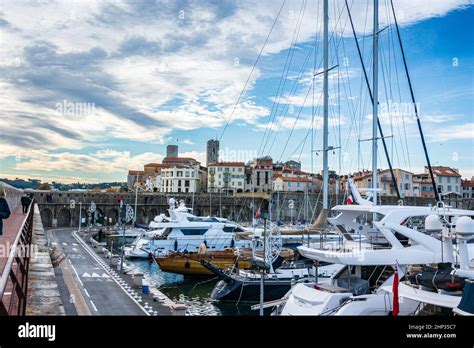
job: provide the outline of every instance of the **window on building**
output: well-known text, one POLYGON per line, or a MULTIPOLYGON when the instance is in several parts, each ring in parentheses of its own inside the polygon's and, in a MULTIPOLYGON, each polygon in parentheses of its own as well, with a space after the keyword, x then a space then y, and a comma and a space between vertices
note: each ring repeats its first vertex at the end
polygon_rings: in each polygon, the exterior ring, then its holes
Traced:
POLYGON ((243 168, 239 167, 238 170, 240 172, 244 171, 243 170, 243 168))
POLYGON ((269 173, 267 170, 265 173, 265 184, 268 184, 269 178, 269 173))
POLYGON ((189 180, 185 180, 185 184, 184 185, 185 187, 189 187, 190 185, 190 181, 189 180))
POLYGON ((451 181, 451 177, 447 177, 447 182, 450 183, 451 181))
POLYGON ((438 177, 438 182, 441 183, 443 182, 442 177, 438 177))
POLYGON ((409 180, 409 174, 406 173, 405 175, 405 179, 408 180, 409 180))
POLYGON ((291 187, 292 186, 290 181, 289 183, 288 181, 288 187, 291 187))
POLYGON ((447 187, 448 192, 451 192, 452 191, 452 187, 453 186, 449 185, 447 187))
POLYGON ((257 174, 257 181, 256 185, 259 186, 260 184, 260 173, 258 170, 256 174, 257 174))
POLYGON ((405 183, 405 190, 410 190, 410 184, 409 183, 405 183))

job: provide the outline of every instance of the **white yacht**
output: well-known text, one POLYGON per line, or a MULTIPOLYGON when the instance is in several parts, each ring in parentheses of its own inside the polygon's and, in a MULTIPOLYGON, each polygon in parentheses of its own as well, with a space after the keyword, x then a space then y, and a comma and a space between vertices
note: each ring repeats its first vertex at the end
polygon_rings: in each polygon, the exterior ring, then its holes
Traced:
MULTIPOLYGON (((433 207, 393 206, 378 206, 366 205, 358 206, 333 207, 341 213, 334 219, 329 219, 331 225, 345 220, 345 225, 351 225, 357 229, 360 224, 357 218, 360 214, 376 214, 379 219, 370 226, 363 225, 361 230, 371 233, 380 233, 388 245, 372 243, 357 247, 357 243, 351 243, 341 249, 322 248, 318 246, 304 246, 297 248, 302 255, 311 259, 343 265, 340 270, 333 276, 329 285, 314 283, 300 283, 295 285, 285 296, 282 302, 275 311, 275 315, 387 315, 392 311, 393 299, 389 290, 393 286, 394 273, 396 268, 401 280, 405 275, 408 265, 421 265, 451 262, 461 252, 464 258, 469 258, 469 248, 474 256, 472 244, 462 244, 464 249, 454 247, 448 229, 434 228, 432 222, 434 218, 454 226, 458 218, 471 219, 474 215, 474 211, 454 209, 445 206, 433 207), (418 228, 419 222, 424 220, 424 229, 418 228)), ((411 315, 419 308, 420 300, 409 296, 402 296, 404 300, 400 302, 400 315, 411 315)), ((457 270, 458 274, 463 270, 457 270)))
POLYGON ((170 199, 170 206, 168 210, 169 216, 162 214, 158 215, 149 225, 152 230, 144 233, 140 236, 129 246, 125 248, 125 256, 131 258, 148 258, 153 254, 158 255, 163 254, 169 251, 187 251, 192 252, 197 250, 202 243, 206 244, 208 250, 223 250, 230 247, 250 247, 251 242, 248 238, 248 233, 252 232, 229 220, 216 217, 201 217, 193 215, 191 209, 186 207, 182 201, 176 208, 176 203, 174 199, 170 199))

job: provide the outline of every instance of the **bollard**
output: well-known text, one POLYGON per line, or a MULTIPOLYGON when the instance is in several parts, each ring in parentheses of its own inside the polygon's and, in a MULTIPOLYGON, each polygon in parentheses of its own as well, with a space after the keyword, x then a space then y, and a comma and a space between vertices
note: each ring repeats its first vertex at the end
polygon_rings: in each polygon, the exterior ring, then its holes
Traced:
POLYGON ((182 304, 174 303, 176 304, 171 305, 171 309, 173 317, 174 316, 184 316, 187 308, 186 305, 182 304))

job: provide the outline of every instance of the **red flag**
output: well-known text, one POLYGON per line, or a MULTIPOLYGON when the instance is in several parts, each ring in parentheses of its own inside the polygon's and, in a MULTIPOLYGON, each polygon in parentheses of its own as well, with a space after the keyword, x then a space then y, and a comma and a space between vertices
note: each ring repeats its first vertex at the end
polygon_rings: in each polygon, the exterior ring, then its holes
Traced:
POLYGON ((352 195, 349 195, 347 199, 346 200, 347 203, 349 204, 353 204, 353 200, 352 195))
POLYGON ((398 272, 396 268, 395 271, 393 282, 393 304, 392 315, 394 316, 398 316, 399 312, 399 300, 398 295, 399 279, 398 272))
POLYGON ((255 218, 260 218, 261 214, 260 207, 256 212, 255 214, 255 218))

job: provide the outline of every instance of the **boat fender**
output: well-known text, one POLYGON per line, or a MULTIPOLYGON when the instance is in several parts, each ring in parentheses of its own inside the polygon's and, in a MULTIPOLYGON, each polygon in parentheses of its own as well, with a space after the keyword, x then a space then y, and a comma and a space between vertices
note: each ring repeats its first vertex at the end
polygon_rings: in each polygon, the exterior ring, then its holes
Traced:
POLYGON ((230 247, 233 248, 234 248, 235 244, 234 238, 233 240, 232 238, 230 247))
POLYGON ((174 245, 174 250, 177 251, 178 247, 178 242, 179 241, 175 240, 174 245))

